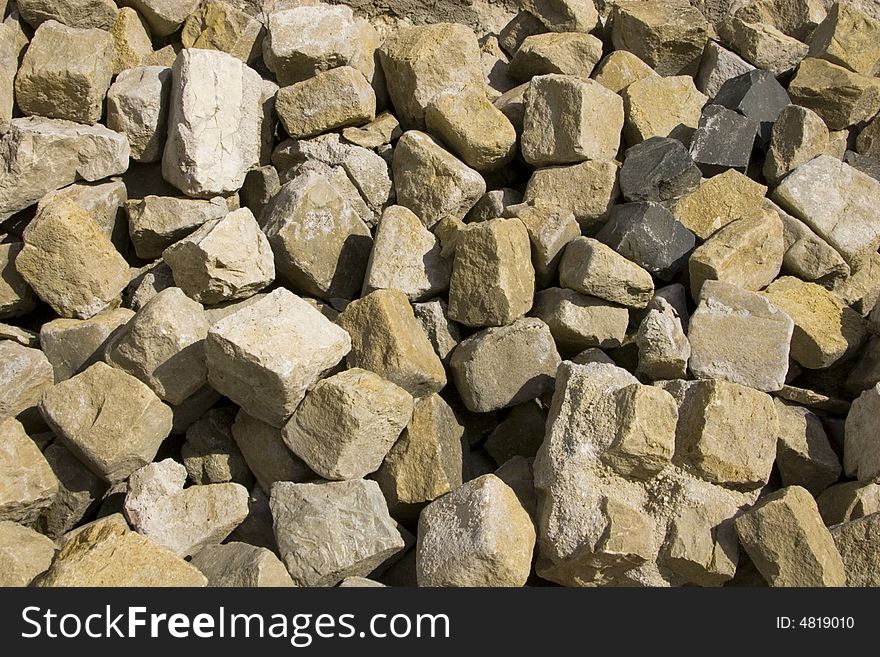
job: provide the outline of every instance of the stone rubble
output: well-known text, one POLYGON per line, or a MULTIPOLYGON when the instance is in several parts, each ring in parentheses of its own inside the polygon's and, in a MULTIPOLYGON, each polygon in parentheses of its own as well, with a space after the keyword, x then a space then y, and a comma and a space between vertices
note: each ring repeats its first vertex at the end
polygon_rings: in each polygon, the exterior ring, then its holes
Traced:
POLYGON ((306 0, 0 0, 0 585, 39 586, 725 586, 874 586, 880 584, 880 443, 880 10, 864 0, 538 0, 410 5, 306 0))

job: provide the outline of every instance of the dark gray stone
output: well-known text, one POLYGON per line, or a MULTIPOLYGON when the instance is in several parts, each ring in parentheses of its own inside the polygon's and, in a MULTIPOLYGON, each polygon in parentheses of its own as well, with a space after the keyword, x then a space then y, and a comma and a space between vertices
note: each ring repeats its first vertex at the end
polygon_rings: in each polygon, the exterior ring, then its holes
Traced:
POLYGON ((701 179, 701 173, 685 146, 678 140, 666 137, 652 137, 626 150, 623 166, 620 170, 619 184, 624 197, 629 201, 667 201, 684 195, 697 188, 701 179))
POLYGON ((880 161, 853 151, 847 150, 845 153, 844 161, 854 168, 880 181, 880 161))
POLYGON ((735 111, 760 123, 760 137, 764 143, 769 142, 772 126, 783 109, 792 102, 788 94, 770 71, 756 69, 731 79, 724 83, 714 98, 713 103, 735 111))
POLYGON ((732 168, 744 173, 748 167, 750 161, 758 126, 758 121, 718 105, 709 105, 703 110, 698 127, 694 134, 690 150, 692 158, 706 176, 712 176, 732 168))
POLYGON ((624 203, 615 206, 608 221, 598 233, 597 238, 626 258, 639 265, 661 280, 668 281, 686 266, 688 258, 695 245, 695 236, 662 205, 651 202, 624 203))

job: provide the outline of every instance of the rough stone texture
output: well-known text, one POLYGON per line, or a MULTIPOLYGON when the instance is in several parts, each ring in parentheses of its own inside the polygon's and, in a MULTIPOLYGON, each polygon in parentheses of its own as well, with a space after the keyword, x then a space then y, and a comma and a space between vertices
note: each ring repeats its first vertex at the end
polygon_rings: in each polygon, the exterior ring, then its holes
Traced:
POLYGON ((404 547, 404 541, 388 513, 387 506, 379 487, 374 481, 354 480, 316 484, 296 484, 288 482, 278 482, 273 486, 270 502, 274 528, 280 554, 295 584, 302 586, 333 586, 349 576, 366 576, 380 564, 404 547))
POLYGON ((145 304, 131 320, 108 340, 105 349, 107 363, 128 373, 145 383, 163 400, 175 405, 180 404, 207 383, 207 370, 204 360, 204 340, 207 335, 209 323, 201 305, 187 297, 179 288, 171 287, 162 291, 145 304))
POLYGON ((448 358, 451 352, 460 340, 460 333, 459 326, 447 317, 447 304, 441 298, 426 302, 412 304, 414 315, 433 347, 435 352, 444 364, 448 362, 448 358))
POLYGON ((49 569, 55 554, 55 543, 49 538, 29 528, 10 521, 0 521, 0 587, 27 587, 37 576, 49 569))
POLYGON ((248 487, 252 485, 254 480, 240 451, 234 442, 232 433, 233 413, 225 408, 212 408, 192 424, 186 431, 186 441, 181 448, 181 457, 190 480, 199 485, 232 482, 248 487))
POLYGON ((46 357, 40 350, 23 346, 14 341, 4 340, 0 342, 0 417, 15 417, 32 408, 39 402, 43 394, 54 382, 53 369, 46 357))
POLYGON ((441 499, 430 504, 421 515, 416 550, 418 586, 523 586, 529 574, 535 540, 535 532, 531 519, 510 487, 493 475, 486 475, 469 482, 441 499))
POLYGON ((383 213, 374 240, 364 279, 363 293, 368 294, 377 289, 397 289, 403 291, 411 301, 419 301, 433 297, 448 290, 452 267, 452 259, 442 257, 440 241, 426 229, 418 217, 408 209, 401 206, 389 206, 383 213))
POLYGON ((615 206, 608 221, 597 234, 596 238, 661 280, 670 280, 687 265, 687 259, 696 242, 694 234, 680 223, 662 204, 650 202, 622 204, 615 206))
POLYGON ((160 258, 164 249, 193 232, 199 227, 211 221, 223 218, 228 212, 228 206, 222 198, 204 200, 149 195, 141 199, 130 200, 125 203, 129 226, 129 234, 136 253, 142 259, 160 258))
POLYGON ((482 87, 484 83, 479 46, 475 33, 469 28, 461 24, 439 23, 433 25, 403 26, 382 45, 378 52, 380 61, 386 77, 390 99, 403 128, 407 130, 421 130, 425 128, 425 109, 433 98, 439 93, 457 85, 482 87))
POLYGON ((735 169, 744 172, 747 168, 751 159, 752 151, 759 126, 757 121, 721 106, 713 104, 705 107, 701 116, 698 127, 694 134, 690 149, 690 154, 703 173, 710 176, 731 169, 735 169))
POLYGON ((797 105, 789 105, 780 114, 772 128, 770 145, 764 165, 763 172, 768 181, 775 183, 805 163, 826 152, 829 142, 829 132, 825 124, 819 116, 811 110, 797 105))
POLYGON ((856 150, 863 155, 876 159, 880 159, 880 120, 875 116, 859 133, 856 143, 856 150))
POLYGON ((451 319, 468 326, 499 326, 508 324, 528 311, 532 304, 534 291, 534 269, 531 264, 529 235, 523 223, 517 219, 492 219, 472 226, 458 239, 450 282, 448 314, 451 319))
POLYGON ((880 182, 844 163, 827 155, 821 155, 795 169, 773 192, 773 199, 785 209, 804 222, 838 251, 851 266, 858 266, 880 246, 880 218, 875 211, 880 199, 880 182), (844 223, 838 219, 842 216, 848 217, 844 223))
POLYGON ((729 170, 723 173, 703 181, 698 189, 678 200, 670 208, 674 216, 699 238, 705 240, 722 227, 738 219, 754 218, 760 216, 766 187, 757 183, 736 170, 729 170))
POLYGON ((620 97, 597 82, 571 75, 554 75, 534 77, 525 93, 525 113, 521 147, 524 160, 536 167, 575 163, 587 160, 608 160, 613 158, 619 147, 621 130, 624 123, 624 104, 620 97), (567 117, 563 123, 554 118, 561 116, 567 117))
POLYGON ((866 516, 880 511, 880 485, 874 482, 853 481, 830 486, 821 493, 817 499, 818 508, 827 527, 866 516))
POLYGON ((205 197, 236 191, 242 186, 248 169, 260 162, 261 124, 263 117, 261 97, 261 79, 258 73, 231 55, 214 50, 184 49, 172 66, 172 81, 168 120, 169 130, 162 160, 162 171, 164 178, 188 196, 205 197))
POLYGON ((190 563, 201 571, 207 578, 209 587, 290 587, 294 586, 285 566, 271 550, 240 542, 231 542, 226 544, 207 546, 194 555, 190 563))
POLYGON ((736 220, 724 226, 693 252, 688 262, 692 297, 698 299, 703 283, 707 280, 718 280, 752 291, 760 290, 773 282, 781 270, 785 248, 783 236, 783 223, 775 212, 763 212, 761 217, 736 220))
POLYGON ((735 111, 752 120, 760 123, 759 135, 764 143, 769 139, 772 128, 779 115, 791 102, 785 89, 769 71, 752 70, 725 82, 714 98, 714 103, 735 111))
POLYGON ((450 364, 455 384, 465 406, 471 411, 482 413, 519 404, 538 397, 552 389, 556 370, 560 361, 549 327, 539 318, 523 318, 507 326, 486 329, 461 342, 452 353, 450 364))
POLYGON ((248 514, 248 491, 243 486, 233 483, 198 485, 183 489, 187 474, 186 467, 170 459, 150 464, 136 471, 131 475, 124 505, 125 515, 135 530, 182 557, 191 556, 206 546, 222 542, 248 514))
POLYGON ((399 122, 394 115, 387 111, 378 114, 374 120, 360 127, 351 127, 343 129, 342 135, 345 140, 362 147, 375 149, 397 140, 402 134, 399 122))
POLYGON ((800 220, 788 214, 769 200, 765 200, 765 211, 770 210, 776 213, 783 221, 783 234, 785 245, 785 253, 783 257, 783 269, 806 281, 814 281, 826 276, 848 276, 850 268, 838 252, 800 220))
POLYGON ((289 85, 312 77, 319 72, 342 66, 351 66, 358 69, 368 80, 373 81, 376 67, 374 56, 380 39, 370 24, 363 19, 354 17, 352 10, 346 6, 330 6, 320 3, 308 3, 304 6, 294 5, 280 5, 274 8, 268 7, 267 22, 267 35, 263 42, 263 58, 269 69, 276 73, 280 85, 289 85))
POLYGON ((57 191, 46 194, 37 205, 38 214, 48 206, 56 203, 71 202, 86 211, 121 253, 127 253, 129 247, 128 228, 125 213, 120 210, 127 199, 127 191, 125 183, 120 178, 112 178, 106 181, 91 183, 76 183, 57 191))
POLYGON ((276 97, 275 109, 288 134, 294 138, 306 138, 339 128, 366 123, 375 118, 376 104, 375 92, 366 79, 355 67, 343 66, 319 73, 314 77, 280 89, 276 97))
POLYGON ((326 479, 341 480, 361 478, 378 469, 388 451, 398 438, 412 415, 412 398, 405 390, 373 373, 359 368, 354 368, 320 381, 311 389, 284 428, 283 438, 288 447, 318 474, 326 479))
POLYGON ((14 317, 27 314, 35 308, 35 300, 33 291, 16 269, 15 262, 24 245, 20 242, 0 243, 0 318, 14 317))
POLYGON ((116 304, 118 296, 128 283, 128 265, 101 229, 82 208, 70 202, 49 204, 28 226, 23 235, 24 247, 16 258, 15 265, 18 272, 30 285, 39 297, 48 303, 60 316, 87 319, 116 304))
POLYGON ((880 108, 880 80, 853 72, 823 59, 808 57, 799 65, 796 74, 789 84, 788 91, 792 102, 811 109, 822 118, 830 130, 842 130, 862 121, 872 118, 880 108))
POLYGON ((277 194, 281 186, 280 180, 277 170, 270 165, 249 170, 242 188, 239 193, 244 207, 249 208, 259 223, 262 221, 264 211, 273 197, 277 194))
POLYGON ((13 417, 1 417, 0 422, 0 520, 18 522, 26 525, 34 522, 46 508, 50 507, 59 492, 59 482, 52 469, 35 443, 25 432, 24 427, 13 417))
POLYGON ((785 34, 772 25, 764 23, 751 23, 730 15, 717 26, 722 43, 751 64, 760 69, 770 71, 776 76, 791 70, 807 55, 808 49, 807 45, 785 34))
POLYGON ((783 387, 789 364, 789 346, 794 328, 794 321, 761 295, 719 281, 706 281, 703 285, 697 309, 690 318, 688 336, 691 347, 690 369, 695 378, 722 379, 764 391, 776 391, 783 387))
POLYGON ((803 366, 812 369, 822 369, 830 366, 859 347, 866 337, 866 326, 863 318, 824 288, 814 283, 807 283, 793 277, 782 277, 764 290, 771 303, 790 316, 795 321, 795 328, 791 343, 791 357, 803 366))
POLYGON ((390 512, 396 517, 408 519, 417 517, 424 504, 444 495, 462 485, 462 438, 464 430, 450 406, 437 394, 415 399, 411 418, 398 439, 388 452, 374 476, 388 502, 390 512))
POLYGON ((830 9, 826 17, 811 36, 809 55, 821 58, 867 76, 877 75, 880 70, 880 22, 862 12, 855 6, 847 2, 837 2, 830 9))
POLYGON ((113 73, 115 52, 113 38, 104 30, 67 27, 55 21, 48 21, 38 28, 27 50, 16 78, 15 87, 16 102, 24 114, 94 124, 101 118, 103 101, 109 87, 113 73))
POLYGON ((144 536, 128 529, 123 518, 118 514, 97 520, 79 531, 64 544, 48 572, 39 580, 38 587, 72 587, 76 586, 107 587, 204 587, 207 581, 200 571, 173 552, 144 536))
POLYGON ((701 174, 688 151, 679 140, 663 137, 652 137, 628 149, 620 173, 620 189, 625 199, 632 202, 643 201, 660 202, 677 198, 694 190, 700 184, 701 174))
POLYGON ((693 75, 697 73, 704 47, 708 38, 709 25, 701 13, 686 3, 660 0, 652 0, 648 2, 614 4, 611 17, 612 24, 611 37, 615 49, 626 50, 635 54, 648 64, 661 76, 693 75))
POLYGON ((351 349, 351 341, 345 330, 335 326, 313 307, 286 289, 279 288, 253 304, 238 310, 210 327, 205 344, 208 367, 208 381, 216 390, 238 404, 251 415, 277 427, 281 427, 305 395, 305 391, 327 370, 335 366, 351 349))
POLYGON ((163 259, 173 271, 175 283, 191 298, 208 305, 250 297, 271 283, 275 277, 275 268, 273 255, 269 241, 249 209, 242 208, 230 213, 223 218, 206 222, 193 233, 169 247, 163 253, 163 259))
POLYGON ((551 284, 554 279, 566 244, 580 235, 580 228, 573 213, 558 207, 546 205, 539 202, 508 206, 501 215, 517 217, 526 227, 531 243, 532 263, 535 270, 536 285, 539 289, 551 284))
POLYGON ((66 447, 96 474, 111 484, 124 480, 134 471, 152 461, 160 445, 170 432, 172 424, 172 412, 147 386, 128 374, 100 362, 68 380, 57 384, 44 395, 40 404, 40 409, 46 421, 66 447))
POLYGON ((610 53, 596 66, 592 76, 595 80, 610 90, 619 93, 635 81, 657 74, 652 68, 631 52, 623 50, 618 50, 610 53))
POLYGON ((880 534, 880 514, 875 513, 831 528, 831 535, 841 556, 846 576, 846 585, 852 587, 875 587, 880 585, 880 576, 876 573, 879 564, 875 547, 880 534))
POLYGON ((807 490, 798 486, 790 486, 771 494, 734 521, 738 537, 758 570, 771 586, 844 586, 846 582, 844 565, 830 533, 823 523, 815 502, 807 490))
POLYGON ((470 167, 479 171, 491 171, 499 169, 510 162, 516 153, 517 133, 508 118, 488 100, 483 89, 476 87, 454 87, 437 94, 426 107, 425 118, 427 130, 441 139, 470 167))
POLYGON ((648 272, 636 264, 622 256, 604 244, 592 238, 580 237, 568 243, 560 263, 559 272, 561 286, 591 296, 632 308, 642 308, 647 305, 654 293, 653 280, 648 272))
POLYGON ((756 68, 736 54, 726 49, 717 43, 710 40, 706 45, 700 65, 699 71, 695 78, 695 83, 698 89, 710 98, 714 98, 725 82, 756 68))
POLYGON ((575 0, 523 0, 522 7, 525 11, 539 19, 546 28, 554 32, 591 32, 598 24, 598 12, 592 3, 575 0))
POLYGON ((127 136, 131 149, 131 158, 138 162, 146 163, 159 161, 162 157, 167 131, 168 102, 171 86, 171 69, 157 66, 140 66, 128 68, 120 73, 109 90, 107 97, 107 124, 109 128, 127 136))
POLYGON ((135 10, 129 7, 124 7, 119 10, 114 21, 109 30, 115 46, 115 58, 112 73, 117 74, 127 69, 140 66, 144 59, 152 55, 153 51, 152 43, 148 28, 143 20, 135 10))
POLYGON ((853 403, 845 424, 844 459, 843 463, 846 474, 861 481, 866 481, 876 478, 880 472, 880 458, 878 458, 876 422, 877 415, 880 410, 880 382, 873 387, 863 392, 853 403))
POLYGON ((16 4, 22 19, 35 28, 47 21, 53 20, 71 27, 109 29, 113 22, 119 10, 114 2, 110 0, 66 0, 62 2, 51 0, 19 0, 16 4))
POLYGON ((655 136, 675 138, 687 142, 698 125, 702 109, 708 98, 697 90, 691 77, 687 76, 662 77, 658 76, 649 76, 632 83, 621 92, 626 116, 623 132, 627 142, 631 146, 655 136))
POLYGON ((6 217, 35 203, 48 193, 80 180, 94 181, 125 172, 128 168, 130 148, 126 137, 99 125, 85 126, 68 121, 29 117, 12 119, 9 130, 0 140, 0 158, 4 164, 0 171, 0 217, 6 217))
POLYGON ((625 307, 563 288, 551 287, 536 293, 532 314, 547 324, 559 350, 564 353, 576 353, 592 347, 607 349, 619 347, 624 341, 629 320, 629 312, 625 307))
POLYGON ((126 0, 126 3, 136 9, 147 22, 153 35, 157 37, 165 37, 171 35, 199 6, 199 0, 126 0))
POLYGON ((57 539, 78 525, 96 508, 97 504, 108 488, 107 484, 95 475, 64 446, 56 442, 45 448, 44 456, 58 479, 59 484, 58 493, 51 504, 42 514, 37 524, 40 530, 48 536, 57 539))
POLYGON ((553 74, 575 75, 584 78, 589 77, 602 55, 602 42, 593 35, 576 32, 564 32, 533 35, 526 38, 511 58, 509 73, 514 79, 523 82, 540 75, 553 74))
POLYGON ((485 449, 497 464, 503 465, 511 461, 517 461, 521 458, 526 459, 532 459, 543 441, 545 424, 547 416, 546 411, 538 401, 531 401, 512 408, 509 413, 488 436, 485 445, 485 449))
POLYGON ((687 365, 691 350, 681 320, 672 305, 661 297, 655 297, 650 304, 656 307, 651 308, 639 327, 636 339, 638 350, 638 363, 637 372, 651 380, 686 378, 687 365))
POLYGON ((619 194, 617 179, 618 167, 616 163, 611 161, 589 161, 569 166, 551 167, 536 170, 530 178, 524 196, 524 202, 563 207, 571 211, 583 231, 594 232, 603 223, 619 194))
POLYGON ((411 130, 403 134, 394 150, 392 169, 398 203, 412 210, 429 229, 442 219, 448 217, 462 219, 486 191, 486 183, 482 176, 444 149, 427 133, 411 130))
POLYGON ((4 134, 9 128, 14 109, 14 92, 15 76, 17 72, 20 52, 23 45, 19 40, 20 27, 18 23, 8 25, 4 22, 0 26, 0 66, 2 70, 0 74, 0 134, 4 134))
POLYGON ((842 470, 841 465, 830 444, 819 417, 808 409, 776 399, 774 401, 779 421, 779 436, 776 448, 776 463, 785 486, 797 485, 805 488, 815 497, 839 479, 842 470))
POLYGON ((338 318, 338 324, 351 335, 351 351, 346 359, 349 368, 360 368, 371 371, 399 386, 415 397, 419 397, 438 392, 446 385, 446 377, 442 364, 427 337, 416 320, 411 307, 404 293, 398 290, 389 289, 376 291, 348 305, 338 318))
POLYGON ((205 3, 196 11, 188 16, 182 30, 181 37, 182 45, 187 48, 212 49, 229 53, 246 63, 250 63, 262 55, 262 43, 265 30, 259 16, 255 17, 232 4, 221 0, 212 0, 205 3))

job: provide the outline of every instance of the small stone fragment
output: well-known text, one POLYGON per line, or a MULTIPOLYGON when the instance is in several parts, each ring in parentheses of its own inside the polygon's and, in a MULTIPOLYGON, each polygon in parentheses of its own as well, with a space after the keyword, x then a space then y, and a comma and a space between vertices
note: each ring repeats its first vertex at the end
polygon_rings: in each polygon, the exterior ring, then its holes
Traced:
POLYGON ((83 209, 70 202, 50 204, 29 224, 23 235, 25 245, 16 258, 15 265, 18 272, 31 286, 39 297, 51 305, 60 316, 87 319, 118 303, 117 299, 128 283, 129 267, 107 236, 83 209))
POLYGON ((538 289, 545 287, 553 281, 566 244, 580 235, 580 228, 572 213, 559 207, 543 205, 539 203, 513 205, 502 214, 506 216, 515 216, 526 226, 532 246, 532 263, 535 270, 536 284, 538 289))
POLYGON ((518 12, 506 25, 499 30, 498 35, 499 46, 509 55, 513 56, 525 39, 533 35, 546 33, 549 31, 542 21, 533 14, 524 10, 518 12))
POLYGON ((137 532, 130 531, 121 516, 116 515, 100 519, 86 526, 67 540, 48 571, 38 582, 39 587, 187 587, 206 586, 206 578, 193 566, 173 552, 137 532))
POLYGON ((828 526, 846 522, 875 513, 880 512, 880 485, 874 482, 853 481, 844 483, 835 484, 825 489, 816 500, 824 522, 828 526))
POLYGON ((812 110, 792 104, 786 107, 779 115, 772 129, 769 147, 765 161, 763 172, 768 181, 775 183, 802 165, 827 151, 829 140, 829 131, 820 117, 812 110))
POLYGON ((631 84, 646 77, 656 75, 656 72, 636 55, 626 50, 617 50, 608 54, 596 67, 591 77, 611 91, 619 93, 631 84))
POLYGON ((540 319, 547 324, 559 350, 564 353, 576 353, 592 347, 611 349, 620 346, 624 341, 629 320, 629 312, 625 307, 563 288, 550 287, 537 293, 531 314, 540 319))
POLYGON ((880 80, 853 72, 823 59, 808 57, 798 67, 797 72, 787 88, 792 102, 812 110, 822 118, 830 130, 842 130, 873 117, 880 108, 880 80))
POLYGON ((0 587, 24 587, 30 585, 35 578, 49 569, 55 555, 56 545, 51 539, 29 528, 14 522, 0 520, 0 587))
POLYGON ((175 282, 190 298, 207 305, 250 297, 271 283, 276 276, 272 250, 269 242, 250 210, 243 208, 230 213, 225 218, 208 221, 193 233, 169 247, 163 253, 163 259, 172 270, 175 282))
POLYGON ((115 52, 113 38, 104 30, 67 27, 55 21, 48 21, 38 28, 27 50, 16 78, 15 88, 16 102, 25 115, 36 115, 54 119, 62 119, 93 125, 101 118, 103 101, 109 87, 113 73, 115 52))
POLYGON ((663 137, 652 137, 626 150, 620 173, 620 184, 621 192, 628 201, 647 201, 658 202, 672 200, 693 191, 701 182, 701 174, 689 152, 679 140, 663 137))
POLYGON ((690 76, 661 77, 657 76, 649 76, 632 83, 621 92, 623 99, 626 118, 623 133, 628 144, 632 146, 652 137, 671 137, 687 143, 699 123, 702 109, 709 99, 697 90, 690 76))
POLYGON ((707 176, 711 176, 730 169, 745 172, 748 167, 759 126, 759 122, 715 104, 706 106, 701 116, 698 127, 693 136, 690 151, 693 160, 707 176))
POLYGON ((785 246, 786 250, 783 259, 783 266, 786 271, 806 281, 814 281, 826 276, 849 276, 850 268, 837 251, 803 222, 787 213, 767 199, 765 203, 765 210, 771 210, 777 214, 783 222, 785 246))
POLYGON ((206 200, 158 196, 149 195, 141 199, 130 200, 125 203, 125 208, 128 215, 130 237, 138 257, 145 259, 159 258, 166 248, 193 232, 199 227, 211 221, 223 218, 228 212, 228 207, 222 198, 206 200))
POLYGON ((827 435, 818 416, 804 407, 787 404, 777 398, 774 402, 779 420, 779 436, 776 449, 776 463, 785 486, 797 485, 805 488, 815 497, 839 479, 842 470, 841 465, 829 442, 827 435))
POLYGON ((573 213, 582 230, 586 232, 594 232, 599 228, 610 211, 619 194, 617 179, 618 165, 612 161, 588 161, 570 166, 550 167, 536 170, 529 180, 524 197, 524 202, 565 208, 573 213))
POLYGON ((697 73, 703 50, 708 38, 708 22, 697 9, 681 2, 657 0, 647 2, 614 4, 611 17, 612 25, 611 37, 615 49, 631 51, 662 76, 693 75, 697 73))
POLYGON ((148 23, 153 34, 158 37, 165 37, 170 35, 199 7, 199 0, 126 0, 148 23))
POLYGON ((187 474, 186 468, 170 458, 141 468, 131 475, 124 505, 125 515, 136 531, 183 557, 192 556, 206 546, 222 542, 248 514, 248 490, 236 483, 198 485, 183 489, 187 474))
POLYGON ((529 574, 535 541, 535 531, 531 519, 510 487, 493 475, 485 475, 467 483, 441 499, 431 503, 420 516, 416 553, 418 586, 523 586, 529 574))
POLYGON ((783 33, 771 24, 747 22, 735 16, 728 16, 718 26, 722 44, 729 48, 748 62, 759 69, 769 71, 775 75, 779 75, 791 70, 807 55, 809 49, 807 45, 783 33))
POLYGON ((528 231, 519 219, 494 219, 473 225, 458 239, 450 282, 448 314, 450 318, 467 326, 499 326, 508 324, 528 311, 532 305, 534 290, 534 269, 531 264, 531 249, 528 231))
POLYGON ((462 160, 467 165, 478 171, 492 171, 501 168, 512 160, 516 151, 517 133, 508 118, 490 102, 482 89, 453 87, 436 95, 425 108, 426 129, 444 141, 462 160))
POLYGON ((273 484, 277 481, 305 482, 315 478, 315 475, 302 460, 290 451, 283 441, 282 430, 254 418, 240 409, 231 428, 232 436, 246 462, 248 468, 254 475, 263 491, 270 491, 273 484))
POLYGON ((215 408, 210 410, 188 428, 186 432, 186 441, 181 449, 181 454, 189 479, 198 485, 233 482, 248 487, 253 483, 253 478, 243 457, 232 436, 232 414, 225 409, 215 408))
POLYGON ((581 293, 632 308, 644 308, 653 296, 654 290, 653 280, 647 271, 619 254, 604 244, 592 238, 580 237, 568 243, 562 258, 559 271, 561 285, 581 293))
POLYGON ((876 587, 880 582, 880 577, 877 573, 878 563, 875 547, 880 534, 880 514, 877 513, 831 528, 831 534, 842 559, 846 576, 846 585, 850 587, 876 587))
POLYGON ((486 183, 482 176, 444 149, 426 133, 410 130, 400 138, 394 152, 392 170, 398 203, 412 210, 429 229, 440 220, 447 217, 462 219, 486 191, 486 183))
POLYGON ((52 469, 35 443, 26 433, 22 425, 14 417, 0 417, 0 520, 17 522, 27 525, 32 523, 54 502, 59 490, 59 482, 52 469))
POLYGON ((38 404, 43 394, 54 382, 53 368, 43 352, 38 349, 25 347, 13 341, 3 339, 0 343, 0 418, 18 416, 38 404))
POLYGON ((281 185, 277 170, 271 165, 249 170, 242 188, 239 192, 243 206, 251 210, 258 222, 262 222, 263 213, 273 197, 280 191, 281 185))
POLYGON ((544 24, 546 28, 554 32, 590 32, 597 26, 598 18, 598 12, 592 3, 575 0, 523 0, 522 5, 523 10, 536 17, 544 24))
POLYGON ((465 223, 475 223, 499 217, 516 216, 514 212, 507 209, 522 204, 522 195, 519 191, 512 188, 505 188, 487 191, 468 213, 465 218, 465 223))
POLYGON ((714 98, 725 82, 730 79, 737 77, 756 68, 736 54, 726 49, 717 43, 710 40, 706 45, 701 62, 699 71, 695 79, 696 86, 699 90, 710 98, 714 98))
POLYGON ((510 75, 517 81, 528 81, 534 77, 549 74, 571 75, 588 79, 602 55, 602 42, 593 35, 576 32, 568 32, 562 33, 552 32, 527 37, 510 60, 510 75))
POLYGON ((449 355, 460 341, 460 331, 458 325, 447 317, 447 304, 441 299, 437 299, 427 302, 412 304, 414 315, 433 347, 435 352, 445 365, 448 361, 449 355))
POLYGON ((830 366, 859 347, 866 337, 866 326, 863 318, 820 285, 805 282, 793 277, 782 277, 767 287, 764 293, 771 303, 794 319, 795 327, 791 343, 791 357, 806 368, 822 369, 830 366))
POLYGON ((57 384, 44 395, 40 404, 40 409, 46 421, 66 447, 96 474, 111 484, 125 479, 134 471, 152 461, 160 445, 170 432, 172 425, 172 412, 148 387, 129 374, 100 362, 68 380, 57 384))
POLYGON ((157 66, 140 66, 128 68, 120 73, 109 90, 107 98, 107 124, 111 129, 127 136, 131 147, 131 156, 135 161, 144 163, 160 161, 165 144, 167 126, 168 102, 171 85, 171 69, 157 66))
POLYGON ((717 280, 737 286, 745 290, 757 291, 764 288, 775 280, 782 267, 785 248, 783 236, 783 223, 775 212, 764 212, 761 217, 736 220, 723 227, 692 253, 688 262, 691 293, 694 299, 698 299, 703 283, 708 280, 717 280))
POLYGON ((794 327, 793 319, 774 306, 763 296, 726 283, 711 280, 705 282, 701 291, 698 307, 690 319, 688 337, 691 346, 690 371, 697 378, 722 379, 764 391, 776 391, 783 387, 789 364, 789 347, 794 327))
POLYGON ((416 398, 439 391, 446 383, 446 376, 441 362, 420 326, 404 293, 398 290, 389 289, 376 291, 348 305, 338 318, 338 324, 351 335, 351 350, 346 361, 350 368, 362 368, 373 372, 401 387, 416 398))
POLYGON ((39 529, 48 536, 57 539, 78 525, 93 511, 108 488, 107 484, 90 471, 67 448, 56 442, 45 448, 43 454, 58 479, 59 484, 58 493, 51 504, 43 513, 38 522, 39 529))
POLYGON ((597 82, 570 75, 542 75, 532 79, 525 96, 526 108, 521 146, 524 159, 535 167, 575 163, 587 160, 611 160, 619 149, 621 129, 624 123, 624 104, 620 97, 597 82), (564 123, 553 119, 560 116, 568 117, 564 123))
POLYGON ((364 279, 363 294, 368 294, 377 289, 397 289, 403 291, 411 301, 419 301, 442 293, 448 290, 452 267, 452 259, 442 257, 440 241, 426 229, 418 217, 409 210, 401 206, 389 206, 383 213, 374 240, 364 279))
POLYGON ((86 211, 121 253, 127 253, 129 248, 128 227, 125 215, 121 208, 127 199, 127 191, 125 183, 119 177, 95 183, 76 183, 57 191, 46 194, 37 205, 38 214, 50 204, 69 201, 86 211))
POLYGON ((880 382, 873 387, 864 391, 853 403, 845 422, 844 468, 847 475, 862 481, 872 480, 880 474, 880 455, 877 448, 876 418, 880 408, 880 382))
POLYGON ((363 148, 378 148, 396 141, 402 134, 399 122, 394 115, 388 112, 382 112, 373 120, 363 126, 343 128, 342 135, 344 139, 363 148))
POLYGON ((25 246, 20 242, 10 242, 8 243, 0 243, 0 317, 5 318, 14 317, 27 314, 33 310, 35 306, 34 292, 17 270, 15 266, 15 260, 25 246))
POLYGON ((232 542, 221 545, 209 545, 193 555, 190 563, 201 571, 208 578, 208 587, 290 587, 294 586, 285 566, 271 550, 240 542, 232 542))
POLYGON ((823 523, 814 499, 805 489, 798 486, 789 486, 766 497, 754 507, 734 520, 734 524, 741 543, 762 575, 771 586, 845 586, 846 578, 843 562, 830 533, 823 523))
POLYGON ((501 421, 486 439, 485 449, 499 465, 504 465, 509 461, 521 458, 530 459, 534 457, 544 439, 544 432, 547 416, 546 410, 536 401, 531 401, 513 407, 505 419, 501 421))
POLYGON ((541 320, 534 318, 523 318, 507 326, 487 329, 461 342, 451 356, 450 365, 456 387, 466 407, 473 412, 484 413, 519 404, 538 397, 552 389, 556 370, 560 361, 549 327, 541 320))
POLYGON ((388 451, 395 442, 412 415, 412 398, 405 390, 369 371, 354 368, 320 381, 312 388, 284 428, 283 438, 288 447, 318 474, 326 479, 336 480, 359 479, 378 469, 388 451))
POLYGON ((263 35, 265 30, 260 20, 230 3, 220 0, 212 0, 205 3, 187 18, 181 34, 182 45, 186 48, 213 49, 229 53, 244 62, 249 63, 261 56, 263 35))
POLYGON ((358 480, 312 484, 296 484, 288 482, 278 482, 273 486, 270 504, 279 551, 295 584, 299 586, 333 586, 349 576, 366 576, 389 557, 402 549, 405 543, 388 512, 386 503, 376 481, 358 480))
POLYGON ((857 138, 856 145, 856 150, 863 155, 876 159, 880 159, 880 120, 876 116, 861 130, 857 138))
POLYGON ((687 365, 691 350, 680 319, 670 303, 661 297, 655 297, 651 304, 657 306, 650 310, 640 325, 636 340, 638 348, 638 372, 651 380, 673 379, 686 378, 687 365))
POLYGON ((687 265, 687 259, 696 243, 694 234, 682 225, 662 204, 650 202, 620 204, 615 206, 608 221, 597 234, 596 238, 609 246, 618 253, 662 280, 670 280, 687 265))
POLYGON ((351 349, 351 341, 345 330, 335 326, 313 307, 286 289, 279 288, 251 305, 240 309, 211 326, 205 343, 209 383, 219 392, 238 404, 251 415, 279 428, 288 419, 304 396, 306 391, 323 373, 337 364, 351 349))
POLYGON ((757 183, 736 170, 729 170, 702 182, 695 191, 677 200, 670 208, 674 216, 699 238, 705 240, 718 230, 735 220, 759 217, 761 214, 766 187, 757 183))

